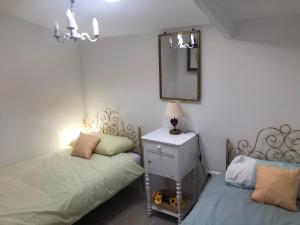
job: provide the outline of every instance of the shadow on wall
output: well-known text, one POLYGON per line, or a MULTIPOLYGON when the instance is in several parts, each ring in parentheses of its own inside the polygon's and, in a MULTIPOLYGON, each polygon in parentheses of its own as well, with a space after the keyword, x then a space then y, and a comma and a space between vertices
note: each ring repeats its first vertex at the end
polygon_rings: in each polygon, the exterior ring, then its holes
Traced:
POLYGON ((286 47, 300 47, 300 13, 292 16, 281 17, 268 19, 259 19, 245 22, 237 23, 237 30, 234 39, 245 41, 281 46, 286 47))
MULTIPOLYGON (((179 128, 183 130, 184 131, 189 132, 187 131, 193 132, 193 131, 199 134, 199 142, 201 154, 201 160, 202 164, 206 171, 207 167, 208 169, 207 160, 206 151, 204 146, 203 141, 201 137, 201 130, 197 128, 193 125, 192 116, 191 118, 190 114, 185 112, 185 113, 184 117, 180 118, 179 122, 180 120, 179 128)), ((199 168, 201 169, 201 165, 199 163, 199 168)), ((203 171, 201 170, 200 173, 200 175, 203 171)), ((202 180, 201 182, 203 182, 202 180)))
MULTIPOLYGON (((206 151, 204 147, 204 145, 201 136, 201 131, 198 127, 197 129, 193 123, 193 121, 191 115, 185 111, 184 118, 183 116, 180 120, 180 129, 184 130, 185 131, 193 131, 199 134, 200 135, 199 140, 201 154, 203 166, 206 168, 208 168, 207 162, 206 151)), ((192 102, 192 104, 196 105, 200 105, 200 102, 192 102)), ((200 169, 200 164, 199 167, 200 169)), ((202 180, 201 182, 203 182, 202 180)))
POLYGON ((189 109, 190 107, 194 107, 201 106, 201 98, 200 101, 195 101, 181 102, 182 107, 184 111, 184 115, 179 121, 179 128, 185 130, 192 130, 196 132, 200 132, 199 131, 196 125, 196 128, 195 125, 193 122, 193 116, 189 113, 189 109))

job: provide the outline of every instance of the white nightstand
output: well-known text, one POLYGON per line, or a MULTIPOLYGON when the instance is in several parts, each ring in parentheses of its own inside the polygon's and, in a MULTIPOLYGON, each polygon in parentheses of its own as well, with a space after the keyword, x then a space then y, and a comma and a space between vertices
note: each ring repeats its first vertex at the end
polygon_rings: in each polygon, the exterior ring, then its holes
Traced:
POLYGON ((144 150, 145 180, 147 196, 147 212, 150 217, 153 209, 178 218, 178 223, 180 224, 183 218, 194 204, 196 199, 197 177, 198 147, 197 136, 194 132, 184 133, 177 135, 173 135, 169 134, 169 128, 160 128, 142 137, 142 141, 144 150), (152 203, 150 185, 150 174, 153 174, 169 178, 176 181, 176 193, 178 209, 178 213, 173 212, 159 207, 152 203), (182 179, 193 170, 194 179, 194 196, 193 200, 186 202, 186 206, 183 211, 180 206, 182 195, 182 179))

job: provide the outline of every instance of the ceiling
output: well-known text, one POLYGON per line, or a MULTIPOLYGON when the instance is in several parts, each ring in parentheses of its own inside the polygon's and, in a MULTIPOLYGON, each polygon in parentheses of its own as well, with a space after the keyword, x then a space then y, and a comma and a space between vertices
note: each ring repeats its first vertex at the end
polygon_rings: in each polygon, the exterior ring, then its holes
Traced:
MULTIPOLYGON (((115 2, 109 3, 104 0, 76 0, 75 9, 78 25, 83 29, 92 31, 91 23, 94 16, 97 18, 100 24, 100 32, 106 36, 112 36, 142 33, 157 32, 169 28, 184 27, 198 25, 208 24, 209 20, 195 4, 193 0, 122 0, 115 2)), ((66 26, 66 17, 65 19, 66 10, 69 4, 69 0, 2 0, 0 3, 0 11, 5 13, 22 19, 41 26, 52 29, 55 20, 58 21, 61 27, 66 26)))
MULTIPOLYGON (((75 9, 78 24, 82 30, 92 32, 92 18, 95 16, 100 23, 100 33, 106 36, 114 36, 155 32, 160 32, 174 28, 187 27, 212 23, 223 33, 224 37, 231 37, 225 31, 230 34, 238 22, 260 19, 271 19, 296 15, 300 17, 300 0, 121 0, 109 3, 105 0, 76 0, 75 9)), ((57 20, 62 28, 66 25, 66 10, 69 5, 69 0, 0 0, 0 11, 38 25, 51 29, 53 29, 53 24, 57 20)))
POLYGON ((230 14, 233 20, 237 21, 237 22, 250 20, 257 19, 266 19, 274 17, 282 17, 289 16, 300 13, 300 0, 226 0, 230 10, 230 14))

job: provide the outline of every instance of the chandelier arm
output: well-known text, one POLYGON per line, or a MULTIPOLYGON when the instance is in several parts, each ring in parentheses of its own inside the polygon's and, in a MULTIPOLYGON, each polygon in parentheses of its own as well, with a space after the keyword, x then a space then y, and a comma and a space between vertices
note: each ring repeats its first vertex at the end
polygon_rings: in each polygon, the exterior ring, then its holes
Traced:
POLYGON ((191 44, 190 46, 190 44, 186 44, 186 48, 187 47, 190 49, 194 48, 195 45, 191 44))
POLYGON ((64 36, 65 41, 66 40, 70 40, 72 37, 71 33, 65 33, 64 36))
POLYGON ((63 37, 61 37, 57 40, 61 43, 64 43, 66 39, 63 37))
POLYGON ((59 43, 64 43, 65 41, 64 37, 60 36, 54 36, 59 43))
POLYGON ((92 42, 96 42, 98 40, 98 36, 95 36, 95 38, 93 40, 88 33, 83 33, 80 35, 82 40, 85 40, 86 38, 90 41, 92 42))
POLYGON ((66 33, 62 36, 63 35, 54 35, 55 39, 60 43, 64 43, 66 40, 70 40, 71 38, 71 37, 70 33, 66 33))

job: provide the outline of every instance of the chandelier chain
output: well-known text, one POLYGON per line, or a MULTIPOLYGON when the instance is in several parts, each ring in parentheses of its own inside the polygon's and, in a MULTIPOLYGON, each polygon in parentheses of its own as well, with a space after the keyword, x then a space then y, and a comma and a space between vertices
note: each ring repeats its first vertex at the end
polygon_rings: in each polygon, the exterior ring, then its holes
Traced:
POLYGON ((70 7, 73 12, 75 1, 76 0, 70 0, 70 7))

